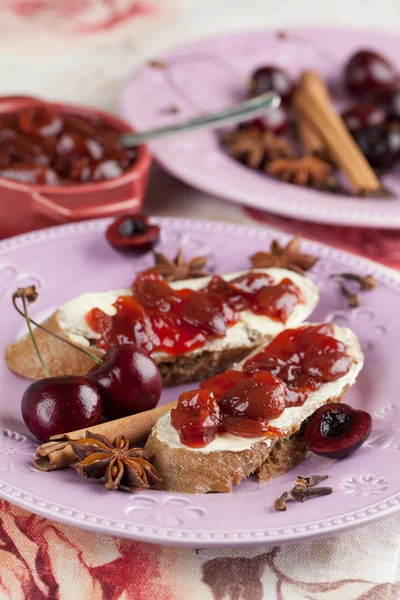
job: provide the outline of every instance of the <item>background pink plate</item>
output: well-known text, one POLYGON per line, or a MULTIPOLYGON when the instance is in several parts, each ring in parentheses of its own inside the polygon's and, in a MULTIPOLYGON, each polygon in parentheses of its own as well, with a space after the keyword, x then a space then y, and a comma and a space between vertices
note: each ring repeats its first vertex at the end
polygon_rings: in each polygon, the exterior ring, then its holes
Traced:
MULTIPOLYGON (((2 358, 2 349, 24 330, 20 316, 12 309, 11 294, 17 287, 33 283, 39 288, 40 296, 32 311, 36 318, 43 318, 65 301, 83 292, 130 285, 137 271, 152 265, 150 254, 138 259, 121 256, 107 244, 103 234, 108 221, 96 220, 52 228, 0 241, 0 496, 31 511, 54 520, 111 534, 165 544, 201 547, 280 544, 329 535, 395 514, 400 508, 400 418, 398 386, 398 341, 400 337, 400 321, 397 317, 400 298, 400 281, 377 270, 378 288, 363 295, 361 308, 348 310, 330 274, 344 272, 369 273, 371 267, 361 259, 312 242, 304 242, 304 250, 322 257, 311 274, 321 287, 321 303, 313 315, 313 320, 330 319, 350 327, 359 335, 366 357, 365 367, 355 386, 347 396, 347 401, 372 413, 374 417, 373 431, 366 445, 348 459, 336 461, 313 456, 295 470, 263 485, 250 478, 231 494, 190 495, 150 491, 133 494, 108 492, 99 482, 81 479, 72 468, 52 473, 39 473, 31 466, 36 444, 22 423, 20 415, 20 399, 28 381, 10 372, 2 358), (331 496, 311 500, 304 504, 293 502, 285 513, 273 510, 274 499, 291 487, 298 472, 304 475, 328 473, 334 492, 331 496)), ((172 256, 180 246, 190 256, 207 253, 216 272, 228 272, 248 268, 250 254, 269 245, 272 235, 265 231, 214 222, 171 219, 156 219, 163 229, 159 248, 172 256)), ((162 403, 175 399, 182 388, 170 388, 163 393, 162 403)))
MULTIPOLYGON (((125 87, 120 100, 121 113, 129 123, 140 131, 175 122, 237 102, 244 98, 246 81, 254 69, 264 63, 283 66, 295 79, 303 69, 316 69, 337 88, 343 78, 344 61, 355 51, 361 48, 378 49, 399 68, 400 37, 393 34, 354 30, 339 30, 311 29, 290 31, 287 39, 279 39, 276 30, 266 30, 219 36, 186 45, 156 59, 168 64, 168 69, 147 65, 134 74, 125 87)), ((220 149, 215 131, 191 133, 153 142, 150 147, 156 159, 171 173, 184 181, 209 193, 260 209, 287 216, 316 222, 367 227, 400 228, 400 172, 395 172, 385 177, 383 182, 397 194, 396 200, 369 200, 324 193, 280 182, 247 168, 231 158, 220 149)), ((343 90, 337 90, 338 95, 343 96, 343 90)))

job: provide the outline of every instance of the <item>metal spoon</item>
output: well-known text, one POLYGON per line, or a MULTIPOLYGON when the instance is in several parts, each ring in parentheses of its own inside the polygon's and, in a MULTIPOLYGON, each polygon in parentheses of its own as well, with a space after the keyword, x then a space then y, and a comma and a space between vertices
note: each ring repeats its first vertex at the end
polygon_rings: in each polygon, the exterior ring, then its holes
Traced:
POLYGON ((203 128, 213 129, 225 125, 236 123, 261 114, 268 108, 275 108, 279 107, 281 100, 280 96, 272 91, 250 99, 227 108, 179 123, 173 124, 139 133, 128 133, 121 135, 120 140, 122 146, 129 148, 151 140, 203 128))

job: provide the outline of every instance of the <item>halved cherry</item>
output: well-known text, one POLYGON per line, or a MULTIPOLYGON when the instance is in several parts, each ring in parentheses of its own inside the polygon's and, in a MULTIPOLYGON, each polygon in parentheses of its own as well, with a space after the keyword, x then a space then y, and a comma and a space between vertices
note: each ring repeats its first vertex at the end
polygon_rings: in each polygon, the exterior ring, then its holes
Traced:
POLYGON ((268 420, 260 418, 256 419, 251 419, 243 417, 233 416, 224 416, 222 422, 221 429, 224 431, 233 435, 245 438, 249 438, 265 436, 269 434, 281 436, 282 432, 277 428, 270 426, 268 420))
POLYGON ((142 307, 138 303, 136 299, 131 296, 119 296, 113 305, 116 309, 115 315, 109 315, 97 307, 92 309, 86 316, 86 321, 91 329, 102 336, 96 342, 97 347, 108 350, 115 346, 127 343, 132 343, 149 352, 153 351, 153 346, 158 346, 158 340, 151 328, 150 322, 142 307))
POLYGON ((145 310, 154 309, 161 313, 166 313, 171 311, 174 305, 180 304, 182 301, 180 296, 177 291, 173 290, 165 280, 159 274, 151 272, 142 272, 137 275, 133 285, 133 291, 135 296, 141 305, 145 310))
POLYGON ((193 448, 200 448, 205 446, 215 439, 221 420, 221 412, 211 390, 196 390, 182 393, 179 398, 177 407, 171 410, 171 423, 178 432, 181 443, 193 448))
POLYGON ((316 454, 331 458, 343 458, 349 455, 359 448, 366 440, 370 434, 372 426, 372 419, 370 414, 365 411, 354 409, 348 405, 339 403, 330 403, 318 409, 312 414, 307 423, 305 430, 305 440, 310 450, 316 454))
POLYGON ((160 231, 160 227, 149 223, 148 217, 144 215, 127 215, 118 218, 109 226, 106 232, 106 238, 111 245, 118 250, 130 252, 141 253, 150 250, 159 239, 160 231))
POLYGON ((353 363, 352 358, 347 354, 343 352, 332 352, 334 353, 313 355, 304 357, 303 368, 304 374, 312 378, 316 378, 322 382, 326 382, 335 381, 348 373, 353 363))
POLYGON ((225 397, 226 393, 234 386, 238 383, 248 378, 248 375, 244 372, 231 369, 223 373, 210 378, 204 381, 199 385, 200 389, 208 389, 212 391, 216 400, 218 401, 225 397))
POLYGON ((252 419, 256 418, 271 419, 279 417, 285 409, 286 401, 286 386, 282 381, 270 373, 265 371, 259 371, 250 378, 241 381, 231 388, 219 404, 223 413, 236 416, 243 416, 252 419))
POLYGON ((56 136, 61 132, 63 125, 63 121, 61 117, 55 113, 55 111, 46 105, 41 106, 34 106, 25 108, 18 113, 18 125, 23 132, 31 136, 38 137, 56 136))
POLYGON ((234 279, 230 280, 229 287, 236 291, 240 292, 242 294, 252 295, 258 292, 261 288, 266 287, 273 286, 274 280, 271 276, 266 273, 250 272, 243 275, 239 276, 234 279))
POLYGON ((180 315, 184 321, 199 328, 216 337, 224 337, 226 333, 227 325, 223 303, 218 297, 210 297, 188 289, 183 302, 179 310, 180 315))
POLYGON ((251 307, 254 313, 264 315, 281 322, 286 323, 295 306, 300 302, 304 301, 300 289, 289 278, 284 278, 282 281, 269 287, 264 287, 259 290, 251 302, 251 307))

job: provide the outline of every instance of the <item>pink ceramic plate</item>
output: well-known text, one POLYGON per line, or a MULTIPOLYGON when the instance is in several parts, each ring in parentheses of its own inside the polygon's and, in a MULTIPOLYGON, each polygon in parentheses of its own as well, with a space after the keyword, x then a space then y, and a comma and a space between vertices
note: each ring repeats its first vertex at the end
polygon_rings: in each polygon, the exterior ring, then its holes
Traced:
MULTIPOLYGON (((178 121, 200 113, 210 111, 243 99, 245 82, 254 68, 263 64, 282 65, 295 79, 303 69, 316 69, 330 82, 341 83, 345 59, 359 48, 378 49, 399 66, 400 37, 386 33, 352 30, 294 30, 286 40, 279 39, 276 30, 264 30, 216 37, 187 45, 158 58, 170 67, 164 70, 161 65, 142 67, 128 82, 119 101, 123 117, 140 131, 178 121)), ((255 172, 233 160, 220 149, 215 131, 191 133, 155 142, 150 146, 155 157, 170 173, 184 181, 209 193, 260 209, 291 217, 323 223, 388 228, 400 228, 400 174, 394 173, 384 178, 384 183, 394 191, 398 198, 394 200, 369 200, 323 193, 276 181, 260 173, 255 172)))
MULTIPOLYGON (((312 242, 304 242, 304 250, 322 257, 311 274, 321 287, 321 302, 312 320, 330 319, 353 328, 360 337, 366 357, 365 367, 356 385, 347 396, 347 401, 372 413, 374 417, 374 428, 368 443, 350 458, 336 461, 313 456, 295 470, 263 485, 250 478, 231 494, 188 495, 149 491, 134 494, 107 492, 99 482, 82 480, 72 468, 52 473, 39 473, 31 466, 36 445, 20 419, 20 399, 28 381, 11 373, 0 358, 0 496, 31 511, 62 522, 99 531, 158 543, 199 547, 279 544, 329 535, 395 514, 400 508, 400 415, 398 393, 398 341, 400 337, 400 320, 396 317, 400 299, 400 281, 377 270, 378 288, 363 295, 363 306, 352 311, 347 308, 330 274, 341 272, 369 273, 371 269, 363 260, 312 242), (289 488, 298 474, 328 473, 334 492, 331 496, 311 500, 304 504, 292 502, 286 512, 276 512, 273 508, 274 499, 289 488)), ((108 221, 98 220, 56 227, 24 235, 0 242, 0 351, 23 330, 20 316, 12 308, 11 295, 15 287, 35 283, 41 294, 33 312, 37 318, 43 318, 68 299, 86 291, 129 285, 137 271, 150 266, 152 262, 150 254, 138 259, 123 257, 107 245, 103 234, 108 221)), ((182 246, 187 256, 209 253, 216 272, 227 272, 248 268, 250 254, 269 245, 272 235, 265 231, 212 222, 160 219, 162 234, 160 249, 171 255, 182 246)), ((176 398, 180 390, 171 388, 163 392, 162 403, 176 398)))

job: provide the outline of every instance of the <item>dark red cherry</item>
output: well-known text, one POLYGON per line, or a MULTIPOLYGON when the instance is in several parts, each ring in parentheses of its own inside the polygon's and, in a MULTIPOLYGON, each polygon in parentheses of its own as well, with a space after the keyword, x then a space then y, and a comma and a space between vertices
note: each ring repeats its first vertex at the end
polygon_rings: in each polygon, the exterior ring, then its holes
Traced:
POLYGON ((103 415, 110 419, 114 419, 131 415, 154 408, 159 400, 162 388, 162 381, 159 369, 152 358, 143 350, 132 344, 122 344, 111 349, 103 356, 104 366, 94 368, 87 377, 97 386, 103 401, 103 415))
POLYGON ((106 232, 106 238, 111 245, 118 250, 137 253, 145 252, 151 249, 159 239, 160 229, 157 225, 150 224, 147 216, 138 214, 133 216, 123 216, 116 219, 108 228, 106 232))
POLYGON ((382 90, 378 94, 374 96, 374 102, 382 108, 385 112, 389 120, 400 121, 400 87, 398 83, 396 86, 389 89, 382 90))
POLYGON ((58 185, 59 179, 55 171, 49 167, 40 165, 26 163, 24 164, 16 162, 15 163, 11 163, 3 168, 0 168, 0 176, 10 180, 25 184, 36 184, 52 186, 58 185))
POLYGON ((386 170, 390 169, 399 156, 400 150, 400 131, 389 126, 379 126, 362 129, 354 133, 354 137, 361 150, 373 168, 382 169, 386 170))
POLYGON ((257 129, 261 131, 269 131, 278 134, 282 134, 287 130, 289 123, 289 111, 282 105, 276 108, 270 108, 261 116, 250 121, 240 124, 240 129, 257 129))
POLYGON ((294 89, 294 85, 286 71, 278 67, 270 65, 260 67, 253 72, 251 76, 251 91, 252 95, 259 95, 271 91, 275 91, 280 95, 283 102, 285 103, 289 102, 294 89))
POLYGON ((366 50, 361 50, 352 55, 345 66, 345 81, 347 89, 353 94, 360 97, 373 93, 392 85, 395 80, 396 73, 390 61, 374 51, 366 50))
POLYGON ((332 403, 321 407, 312 414, 307 423, 305 430, 305 440, 310 450, 316 454, 331 458, 343 458, 349 455, 359 448, 366 440, 370 434, 372 426, 372 419, 370 414, 365 411, 354 409, 348 405, 339 403, 332 403))
POLYGON ((20 111, 17 118, 18 125, 21 130, 22 131, 30 136, 39 137, 57 136, 61 131, 63 126, 62 118, 53 111, 50 107, 44 105, 42 106, 34 106, 26 108, 20 111))
POLYGON ((88 378, 71 375, 42 379, 30 384, 24 393, 21 405, 22 416, 26 425, 39 441, 47 441, 50 436, 90 427, 98 423, 102 413, 102 401, 98 389, 88 378))
POLYGON ((342 116, 349 130, 353 133, 367 127, 374 126, 378 126, 384 124, 386 121, 386 114, 382 107, 366 102, 363 102, 355 105, 345 111, 342 116))

